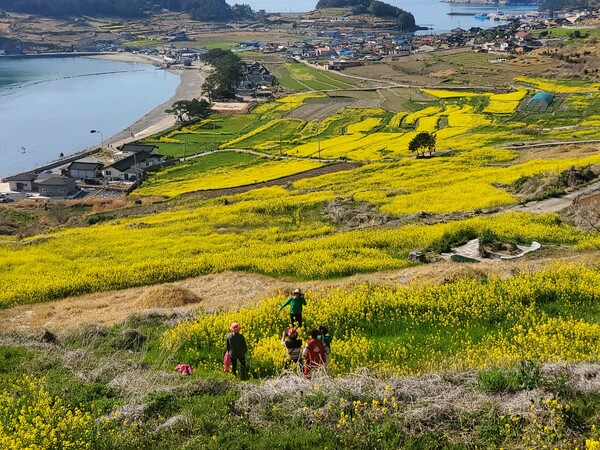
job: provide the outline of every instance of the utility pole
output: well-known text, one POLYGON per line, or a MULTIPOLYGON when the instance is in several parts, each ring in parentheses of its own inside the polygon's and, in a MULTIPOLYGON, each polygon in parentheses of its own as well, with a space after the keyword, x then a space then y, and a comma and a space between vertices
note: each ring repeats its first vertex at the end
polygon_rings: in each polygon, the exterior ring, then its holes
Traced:
POLYGON ((321 154, 320 135, 320 122, 321 121, 317 120, 317 129, 318 147, 318 159, 321 159, 321 154))

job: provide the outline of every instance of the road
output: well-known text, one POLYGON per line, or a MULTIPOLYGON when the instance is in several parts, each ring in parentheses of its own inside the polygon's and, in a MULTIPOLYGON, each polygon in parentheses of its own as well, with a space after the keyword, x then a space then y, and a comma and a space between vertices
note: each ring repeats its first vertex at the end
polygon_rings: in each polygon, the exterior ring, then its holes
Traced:
POLYGON ((537 213, 537 214, 558 212, 570 206, 575 198, 582 194, 586 194, 600 190, 600 180, 594 183, 589 185, 584 188, 564 195, 560 197, 546 199, 527 203, 523 205, 518 205, 510 208, 506 211, 524 212, 537 213))

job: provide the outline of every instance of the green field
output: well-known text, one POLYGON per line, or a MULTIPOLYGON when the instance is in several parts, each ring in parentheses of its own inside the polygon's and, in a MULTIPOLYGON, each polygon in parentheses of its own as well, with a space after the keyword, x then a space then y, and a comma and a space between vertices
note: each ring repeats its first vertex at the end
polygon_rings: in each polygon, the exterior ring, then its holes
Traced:
POLYGON ((294 91, 319 90, 346 89, 352 88, 357 86, 357 81, 334 73, 313 68, 301 63, 290 63, 283 65, 278 65, 274 67, 274 72, 277 77, 280 84, 294 91))

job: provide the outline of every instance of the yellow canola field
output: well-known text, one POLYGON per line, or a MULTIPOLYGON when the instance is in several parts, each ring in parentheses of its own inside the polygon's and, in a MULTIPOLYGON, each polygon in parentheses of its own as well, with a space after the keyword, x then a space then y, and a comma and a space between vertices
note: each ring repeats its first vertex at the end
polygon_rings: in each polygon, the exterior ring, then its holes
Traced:
POLYGON ((347 128, 347 133, 352 134, 357 133, 368 132, 377 127, 382 123, 382 119, 376 118, 367 118, 358 123, 350 124, 347 128))
MULTIPOLYGON (((418 123, 415 131, 393 133, 387 132, 377 132, 369 134, 365 132, 357 132, 357 128, 348 127, 349 134, 319 140, 299 145, 286 151, 288 155, 308 157, 313 157, 319 155, 323 158, 337 159, 342 158, 364 161, 368 160, 375 161, 385 158, 394 158, 410 156, 408 145, 418 132, 435 132, 439 149, 451 149, 470 150, 479 148, 496 137, 491 133, 480 134, 466 133, 472 128, 484 125, 488 125, 492 122, 481 114, 473 113, 473 107, 469 105, 449 105, 444 109, 437 107, 430 107, 410 114, 402 113, 405 125, 418 123), (438 129, 440 118, 447 116, 449 127, 438 129)), ((320 126, 321 132, 343 118, 343 114, 339 113, 323 121, 320 126)), ((317 132, 315 126, 307 127, 313 135, 313 139, 317 132)), ((390 124, 399 118, 395 116, 391 119, 390 124)), ((369 124, 379 123, 380 119, 376 119, 369 124)), ((356 125, 365 123, 367 119, 356 125)))
POLYGON ((418 123, 417 132, 427 132, 431 133, 435 132, 438 126, 439 117, 437 114, 433 116, 419 118, 418 123))
POLYGON ((510 184, 522 176, 527 176, 548 171, 555 173, 565 170, 572 166, 580 166, 600 163, 600 154, 584 158, 568 158, 553 160, 532 160, 522 164, 504 167, 490 167, 489 163, 510 161, 515 155, 507 150, 483 149, 447 159, 436 158, 431 160, 407 159, 397 163, 375 163, 364 166, 352 172, 342 172, 296 181, 293 186, 302 191, 310 191, 316 189, 333 191, 338 196, 343 197, 353 195, 357 200, 368 201, 379 205, 382 211, 395 215, 410 214, 425 211, 436 213, 445 213, 503 206, 515 203, 516 199, 505 190, 492 186, 496 183, 510 184))
POLYGON ((252 110, 252 114, 258 116, 262 119, 275 119, 282 118, 282 114, 288 114, 295 109, 303 105, 306 100, 314 98, 323 98, 327 95, 317 92, 310 92, 306 93, 287 96, 277 100, 257 106, 252 110))
POLYGON ((482 93, 472 92, 464 90, 453 90, 431 89, 420 89, 420 91, 428 94, 437 98, 443 99, 452 98, 466 98, 484 95, 486 95, 482 93))
POLYGON ((303 193, 291 187, 270 187, 222 199, 207 200, 192 208, 187 204, 173 210, 141 217, 124 218, 87 227, 57 231, 31 245, 0 243, 0 305, 5 306, 51 300, 73 295, 167 282, 208 273, 237 270, 298 278, 328 278, 405 267, 408 263, 404 255, 410 250, 427 248, 446 234, 464 229, 473 230, 493 229, 500 237, 515 238, 524 242, 532 241, 595 245, 587 236, 571 227, 557 222, 554 216, 509 215, 434 225, 409 225, 396 229, 370 229, 340 232, 331 223, 305 219, 304 211, 321 210, 326 203, 342 193, 327 188, 303 193))
POLYGON ((295 147, 287 152, 288 155, 311 157, 319 155, 319 147, 321 157, 333 159, 344 158, 356 160, 380 159, 389 156, 405 156, 409 155, 408 148, 408 144, 412 138, 417 134, 414 132, 402 133, 375 133, 368 135, 361 133, 350 134, 300 145, 295 147))
POLYGON ((518 88, 515 92, 500 94, 489 94, 489 104, 483 111, 484 113, 495 114, 510 114, 515 112, 518 106, 528 92, 525 88, 518 88))
POLYGON ((389 126, 392 128, 398 128, 401 126, 403 119, 409 114, 406 112, 400 112, 398 113, 397 113, 391 118, 389 122, 389 126))
POLYGON ((515 78, 516 81, 528 84, 544 91, 559 93, 586 93, 588 92, 593 93, 600 90, 600 83, 594 83, 576 82, 568 80, 554 80, 536 77, 530 77, 523 76, 515 78))
POLYGON ((276 119, 272 120, 265 124, 257 127, 235 139, 229 141, 221 145, 220 148, 235 148, 236 144, 255 136, 268 130, 271 128, 281 124, 283 121, 283 119, 276 119))
MULTIPOLYGON (((600 295, 596 287, 600 284, 600 271, 579 265, 557 264, 536 272, 525 271, 512 277, 498 278, 492 277, 482 280, 463 278, 441 284, 360 284, 344 288, 329 288, 305 294, 308 300, 302 314, 307 328, 325 323, 334 337, 331 345, 332 361, 327 373, 335 375, 367 368, 373 371, 401 375, 453 369, 465 370, 493 365, 514 365, 524 360, 565 363, 583 361, 595 362, 600 354, 600 325, 591 321, 569 317, 569 312, 580 306, 595 311, 600 295), (551 297, 566 313, 552 318, 541 308, 551 297)), ((258 305, 216 314, 202 314, 198 318, 181 323, 163 335, 163 347, 182 351, 198 365, 213 370, 219 370, 221 344, 229 324, 234 321, 242 322, 257 374, 271 374, 283 366, 285 351, 277 342, 288 321, 286 311, 277 312, 286 297, 281 293, 261 301, 258 305)), ((301 338, 308 331, 301 329, 301 338)))
POLYGON ((229 167, 204 172, 193 178, 180 179, 169 181, 163 181, 158 185, 144 185, 135 192, 143 196, 152 196, 150 195, 172 197, 189 192, 236 187, 263 182, 299 173, 323 166, 324 164, 316 161, 287 159, 285 160, 271 161, 240 169, 233 169, 229 167))
POLYGON ((508 114, 514 112, 523 98, 527 95, 527 90, 523 88, 518 88, 513 92, 498 94, 487 92, 472 92, 459 90, 455 91, 427 89, 421 89, 421 91, 440 99, 447 99, 468 98, 480 96, 484 96, 489 98, 489 104, 482 112, 492 114, 508 114))
POLYGON ((412 125, 419 119, 423 117, 431 116, 443 111, 443 108, 435 106, 427 107, 413 113, 408 114, 404 119, 404 125, 412 125))

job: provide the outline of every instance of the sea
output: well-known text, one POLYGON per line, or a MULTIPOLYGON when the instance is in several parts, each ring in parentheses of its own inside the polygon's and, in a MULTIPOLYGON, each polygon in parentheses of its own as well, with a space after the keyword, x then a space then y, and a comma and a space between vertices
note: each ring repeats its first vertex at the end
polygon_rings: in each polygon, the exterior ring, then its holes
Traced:
POLYGON ((120 62, 80 57, 54 58, 10 59, 0 57, 0 178, 36 168, 59 158, 61 153, 66 156, 99 145, 105 140, 125 129, 147 113, 173 96, 180 81, 178 76, 148 64, 120 62))
MULTIPOLYGON (((507 23, 502 21, 483 20, 473 17, 478 13, 487 13, 501 11, 505 13, 520 14, 537 10, 537 6, 502 6, 498 8, 489 6, 470 3, 450 3, 437 0, 383 0, 387 3, 393 5, 413 14, 417 25, 430 29, 416 34, 442 33, 458 27, 465 29, 473 27, 479 27, 485 29, 507 23), (462 12, 471 13, 474 15, 449 15, 450 12, 462 12)), ((317 0, 296 0, 292 2, 282 2, 278 0, 244 0, 244 4, 248 4, 255 10, 263 9, 268 12, 305 12, 314 10, 317 0)), ((236 3, 237 1, 229 0, 228 3, 236 3)))

